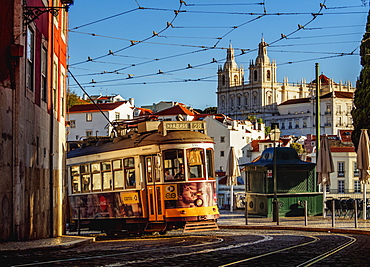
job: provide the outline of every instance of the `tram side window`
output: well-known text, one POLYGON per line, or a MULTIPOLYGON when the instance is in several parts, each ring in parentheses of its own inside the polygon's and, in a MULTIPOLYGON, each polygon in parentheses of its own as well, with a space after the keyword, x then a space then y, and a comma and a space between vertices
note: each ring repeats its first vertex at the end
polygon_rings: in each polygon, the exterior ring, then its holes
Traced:
POLYGON ((102 179, 100 170, 100 163, 93 163, 91 164, 92 180, 92 190, 95 191, 101 191, 102 187, 102 183, 101 179, 102 179))
POLYGON ((114 188, 117 189, 123 189, 124 185, 124 178, 122 166, 122 160, 115 160, 112 162, 113 168, 114 184, 114 188))
POLYGON ((204 150, 200 148, 192 148, 194 149, 189 149, 186 151, 188 167, 189 178, 205 178, 204 173, 204 150))
POLYGON ((207 149, 206 152, 206 157, 207 163, 206 161, 207 167, 207 171, 208 179, 215 179, 214 164, 214 160, 213 162, 214 156, 214 154, 212 149, 207 149))
POLYGON ((149 156, 145 158, 146 171, 146 175, 147 181, 151 183, 152 181, 153 183, 152 167, 152 158, 153 157, 149 156))
POLYGON ((109 161, 105 161, 104 163, 103 161, 101 165, 102 169, 103 186, 103 190, 111 190, 112 188, 112 177, 111 166, 111 162, 109 161))
POLYGON ((185 180, 184 166, 183 151, 181 150, 168 150, 163 152, 164 158, 165 181, 180 180, 185 180))
POLYGON ((91 182, 90 171, 89 164, 84 164, 80 166, 81 179, 82 191, 82 192, 86 192, 90 191, 91 182))
POLYGON ((124 168, 126 188, 132 188, 136 187, 135 169, 134 158, 128 158, 124 159, 124 168))
POLYGON ((76 166, 72 166, 71 169, 72 188, 72 193, 77 193, 81 191, 80 186, 80 172, 79 167, 77 164, 76 166))

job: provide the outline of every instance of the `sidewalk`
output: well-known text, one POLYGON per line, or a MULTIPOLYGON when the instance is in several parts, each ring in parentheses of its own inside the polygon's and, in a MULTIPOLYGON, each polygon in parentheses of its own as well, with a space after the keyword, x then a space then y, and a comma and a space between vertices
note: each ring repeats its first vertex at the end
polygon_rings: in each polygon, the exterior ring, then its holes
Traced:
MULTIPOLYGON (((335 227, 332 227, 332 222, 331 217, 323 218, 322 216, 308 217, 308 222, 306 227, 305 224, 304 217, 283 217, 279 218, 279 226, 276 222, 272 222, 272 218, 262 218, 251 215, 248 219, 248 224, 246 224, 246 219, 243 210, 236 210, 232 213, 227 210, 220 210, 220 217, 218 220, 218 224, 221 229, 264 229, 291 230, 310 231, 331 232, 355 234, 363 234, 370 235, 370 220, 366 220, 358 219, 358 228, 355 228, 354 218, 335 218, 335 227)), ((37 249, 62 249, 93 242, 95 241, 95 237, 64 235, 59 237, 19 242, 10 242, 0 243, 0 253, 6 251, 28 250, 37 249)))
POLYGON ((218 224, 220 228, 259 229, 268 229, 291 230, 330 232, 344 233, 363 234, 370 235, 370 220, 358 219, 357 228, 355 226, 355 222, 354 218, 341 218, 335 217, 334 228, 332 225, 332 219, 330 215, 325 218, 321 216, 307 217, 307 225, 306 227, 304 217, 283 217, 279 218, 279 226, 276 222, 272 222, 272 218, 266 218, 250 215, 247 222, 243 211, 239 210, 232 212, 225 210, 221 210, 220 219, 218 219, 218 224))

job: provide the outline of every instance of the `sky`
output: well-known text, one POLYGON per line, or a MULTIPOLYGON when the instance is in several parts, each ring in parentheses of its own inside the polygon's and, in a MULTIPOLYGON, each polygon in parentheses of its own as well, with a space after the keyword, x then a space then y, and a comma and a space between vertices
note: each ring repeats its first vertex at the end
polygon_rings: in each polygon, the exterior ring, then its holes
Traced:
POLYGON ((120 94, 124 99, 134 98, 136 106, 150 105, 162 101, 176 101, 197 109, 217 106, 217 69, 224 64, 226 57, 226 50, 231 44, 235 50, 235 56, 237 64, 244 67, 246 84, 248 81, 248 69, 250 62, 256 58, 259 44, 262 38, 269 44, 268 51, 269 58, 277 62, 277 80, 281 83, 286 76, 291 83, 301 82, 303 78, 308 82, 315 79, 315 63, 319 63, 321 73, 338 83, 349 81, 354 85, 361 70, 359 48, 365 29, 369 4, 364 0, 255 0, 183 0, 112 0, 102 1, 92 0, 86 1, 76 0, 69 10, 69 89, 81 97, 84 93, 80 86, 90 95, 101 94, 105 95, 120 94))

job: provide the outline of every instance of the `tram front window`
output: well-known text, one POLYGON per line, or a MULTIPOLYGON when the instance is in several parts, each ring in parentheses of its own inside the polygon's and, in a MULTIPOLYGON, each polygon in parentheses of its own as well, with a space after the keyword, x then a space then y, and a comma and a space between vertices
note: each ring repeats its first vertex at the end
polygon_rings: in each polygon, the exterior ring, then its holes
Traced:
POLYGON ((183 151, 181 150, 168 150, 163 152, 165 177, 165 181, 181 180, 185 180, 185 173, 184 166, 183 151))
POLYGON ((136 187, 135 169, 134 158, 127 158, 125 159, 124 160, 125 179, 126 181, 126 188, 132 188, 136 187))
POLYGON ((191 149, 188 149, 186 152, 187 157, 188 167, 189 178, 205 178, 204 171, 204 150, 200 148, 195 148, 191 149))

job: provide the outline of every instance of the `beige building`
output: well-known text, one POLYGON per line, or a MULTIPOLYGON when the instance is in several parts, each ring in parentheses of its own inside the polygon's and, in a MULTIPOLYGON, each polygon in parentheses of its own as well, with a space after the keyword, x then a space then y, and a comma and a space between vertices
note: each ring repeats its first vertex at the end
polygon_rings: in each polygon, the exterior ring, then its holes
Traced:
MULTIPOLYGON (((269 59, 267 51, 268 44, 262 40, 259 44, 258 54, 255 60, 250 62, 249 69, 249 82, 244 82, 244 69, 238 66, 235 61, 234 50, 231 45, 227 51, 227 56, 225 64, 219 67, 218 72, 217 104, 218 112, 226 115, 234 119, 244 119, 250 115, 263 119, 267 127, 274 123, 278 123, 284 135, 294 135, 299 136, 309 134, 315 132, 315 98, 316 80, 308 83, 303 79, 297 83, 289 83, 287 76, 282 83, 277 81, 277 69, 276 62, 269 59)), ((337 134, 338 130, 352 129, 352 120, 350 112, 352 108, 353 96, 355 88, 351 86, 351 82, 341 83, 336 83, 324 75, 320 75, 321 89, 321 134, 337 134)))

